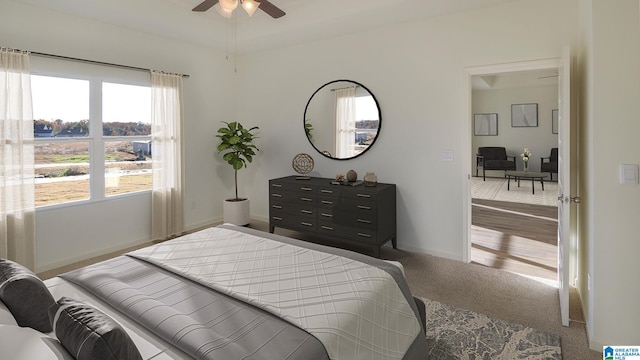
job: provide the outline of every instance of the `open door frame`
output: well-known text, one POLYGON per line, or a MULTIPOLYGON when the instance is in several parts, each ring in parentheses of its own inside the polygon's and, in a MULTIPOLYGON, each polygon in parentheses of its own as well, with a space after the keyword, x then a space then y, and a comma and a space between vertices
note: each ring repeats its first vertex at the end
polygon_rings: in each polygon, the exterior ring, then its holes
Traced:
MULTIPOLYGON (((463 90, 463 114, 466 119, 472 119, 472 76, 493 75, 503 73, 537 70, 561 70, 566 69, 566 54, 563 50, 563 58, 548 59, 510 63, 468 67, 464 69, 463 90)), ((472 122, 468 120, 464 129, 465 146, 463 160, 464 171, 467 175, 467 180, 463 188, 463 214, 465 226, 463 233, 462 255, 465 262, 471 262, 471 217, 472 211, 470 187, 472 152, 471 146, 472 122)), ((569 236, 562 236, 564 243, 559 242, 559 249, 563 248, 559 253, 558 262, 559 266, 558 273, 561 278, 558 284, 564 286, 559 292, 561 307, 562 324, 568 327, 568 286, 574 277, 575 269, 571 269, 570 263, 571 255, 566 251, 573 247, 566 244, 571 241, 569 236)), ((565 135, 569 137, 572 131, 570 121, 563 122, 565 135)), ((571 182, 570 175, 571 171, 565 171, 565 181, 570 187, 571 182)), ((572 225, 570 221, 566 219, 564 235, 572 225)), ((559 82, 570 81, 569 73, 565 79, 559 77, 559 82)), ((572 149, 565 149, 565 154, 569 154, 572 149)), ((570 103, 570 99, 564 100, 570 103)), ((567 161, 566 167, 570 167, 567 161)), ((564 95, 558 94, 559 98, 564 95)))

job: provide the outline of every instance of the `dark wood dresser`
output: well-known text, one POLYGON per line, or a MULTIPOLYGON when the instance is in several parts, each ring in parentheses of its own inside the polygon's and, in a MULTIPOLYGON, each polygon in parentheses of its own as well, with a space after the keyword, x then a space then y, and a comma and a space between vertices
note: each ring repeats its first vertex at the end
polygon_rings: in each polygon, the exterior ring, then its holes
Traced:
POLYGON ((331 184, 332 179, 322 178, 298 179, 298 175, 269 180, 269 227, 271 234, 278 227, 326 237, 334 242, 364 245, 372 247, 374 256, 379 257, 381 246, 391 239, 393 248, 396 248, 396 186, 392 184, 379 183, 374 187, 366 187, 362 184, 354 186, 331 184))

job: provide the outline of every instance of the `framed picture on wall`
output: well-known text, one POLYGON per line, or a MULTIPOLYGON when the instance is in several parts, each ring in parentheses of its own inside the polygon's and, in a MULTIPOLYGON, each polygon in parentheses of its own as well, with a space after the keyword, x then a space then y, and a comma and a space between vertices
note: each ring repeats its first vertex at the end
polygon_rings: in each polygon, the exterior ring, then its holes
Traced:
POLYGON ((552 133, 554 134, 558 134, 558 109, 553 109, 552 112, 552 133))
POLYGON ((486 113, 484 114, 474 114, 474 135, 479 136, 498 136, 498 113, 486 113))
POLYGON ((531 103, 529 104, 511 104, 511 119, 512 127, 538 127, 538 103, 531 103))

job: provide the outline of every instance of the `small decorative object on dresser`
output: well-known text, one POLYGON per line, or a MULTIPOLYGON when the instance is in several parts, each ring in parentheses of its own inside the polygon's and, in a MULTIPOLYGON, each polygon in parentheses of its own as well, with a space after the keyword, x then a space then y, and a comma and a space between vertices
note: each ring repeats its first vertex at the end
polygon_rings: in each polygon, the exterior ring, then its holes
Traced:
POLYGON ((396 248, 396 185, 379 183, 374 187, 352 186, 331 186, 333 179, 312 177, 310 180, 300 181, 293 176, 269 180, 269 230, 273 233, 276 227, 285 228, 305 233, 323 236, 337 244, 365 245, 373 248, 373 256, 380 257, 380 246, 391 240, 393 248, 396 248))
POLYGON ((364 185, 370 187, 376 186, 377 184, 377 177, 375 173, 373 172, 367 172, 364 177, 364 185))
POLYGON ((304 176, 298 176, 297 179, 302 180, 307 180, 311 178, 304 175, 312 171, 314 167, 314 162, 313 158, 309 155, 305 153, 302 153, 295 155, 292 161, 292 166, 295 171, 304 176))
POLYGON ((347 181, 351 182, 355 182, 357 179, 357 172, 353 170, 349 170, 346 175, 347 181))

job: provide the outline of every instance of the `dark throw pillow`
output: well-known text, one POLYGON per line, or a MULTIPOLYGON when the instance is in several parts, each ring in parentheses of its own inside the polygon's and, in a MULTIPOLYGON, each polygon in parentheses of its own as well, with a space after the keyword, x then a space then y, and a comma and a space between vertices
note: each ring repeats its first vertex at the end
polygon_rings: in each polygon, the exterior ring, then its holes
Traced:
POLYGON ((121 326, 112 318, 91 306, 67 297, 62 297, 49 308, 49 317, 56 336, 66 349, 78 360, 137 360, 142 358, 136 346, 121 326))
POLYGON ((18 325, 25 327, 30 327, 41 332, 48 333, 52 331, 47 312, 49 308, 55 301, 44 283, 33 272, 21 265, 10 260, 0 259, 0 300, 5 304, 12 314, 18 325))

